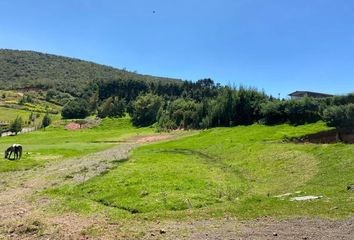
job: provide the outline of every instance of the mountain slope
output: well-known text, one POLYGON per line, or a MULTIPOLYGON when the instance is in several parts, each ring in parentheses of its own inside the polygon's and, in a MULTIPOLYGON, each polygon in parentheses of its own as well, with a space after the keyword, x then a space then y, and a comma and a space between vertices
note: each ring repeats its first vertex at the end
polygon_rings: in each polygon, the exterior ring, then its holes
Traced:
POLYGON ((61 91, 75 94, 77 90, 81 89, 91 81, 96 80, 103 81, 109 79, 115 79, 119 78, 146 81, 179 81, 176 79, 150 76, 113 68, 111 67, 77 59, 31 51, 24 51, 4 49, 0 49, 0 89, 11 89, 34 88, 45 89, 53 87, 61 91))

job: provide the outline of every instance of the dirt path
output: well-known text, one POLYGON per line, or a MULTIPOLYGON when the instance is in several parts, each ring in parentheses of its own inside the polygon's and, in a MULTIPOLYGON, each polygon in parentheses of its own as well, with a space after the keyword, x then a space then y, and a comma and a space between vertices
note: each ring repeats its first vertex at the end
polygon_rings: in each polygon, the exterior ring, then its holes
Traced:
POLYGON ((239 221, 235 219, 209 220, 185 222, 171 222, 157 225, 150 230, 144 237, 144 239, 168 239, 172 240, 179 239, 188 240, 186 239, 201 240, 212 239, 223 240, 225 239, 230 240, 296 240, 354 240, 354 219, 342 221, 336 221, 302 218, 304 219, 295 219, 279 221, 269 218, 265 218, 252 221, 239 221), (161 229, 166 232, 162 234, 160 232, 161 229))
POLYGON ((78 158, 61 161, 50 164, 45 167, 22 171, 7 173, 0 173, 0 239, 198 239, 241 239, 245 240, 276 239, 288 240, 286 239, 339 239, 350 240, 354 239, 354 219, 343 221, 334 221, 314 219, 298 219, 278 221, 269 218, 250 221, 240 221, 233 219, 184 221, 148 222, 140 221, 120 223, 110 221, 103 216, 97 216, 85 217, 70 213, 54 216, 45 212, 45 206, 50 203, 49 199, 42 197, 34 197, 36 193, 53 186, 58 186, 66 184, 77 184, 83 182, 108 170, 113 167, 115 161, 121 161, 127 158, 130 150, 142 144, 175 138, 177 135, 153 135, 155 136, 136 137, 107 150, 78 158), (97 233, 92 235, 92 230, 97 233))

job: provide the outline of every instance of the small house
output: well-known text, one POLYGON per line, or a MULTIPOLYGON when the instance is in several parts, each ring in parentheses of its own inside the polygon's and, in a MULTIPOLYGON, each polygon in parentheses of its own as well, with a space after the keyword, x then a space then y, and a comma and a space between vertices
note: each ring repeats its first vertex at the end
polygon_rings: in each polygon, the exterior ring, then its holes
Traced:
POLYGON ((306 96, 314 98, 324 98, 333 97, 334 95, 322 93, 306 91, 296 91, 294 92, 289 94, 289 96, 293 99, 300 99, 306 96))

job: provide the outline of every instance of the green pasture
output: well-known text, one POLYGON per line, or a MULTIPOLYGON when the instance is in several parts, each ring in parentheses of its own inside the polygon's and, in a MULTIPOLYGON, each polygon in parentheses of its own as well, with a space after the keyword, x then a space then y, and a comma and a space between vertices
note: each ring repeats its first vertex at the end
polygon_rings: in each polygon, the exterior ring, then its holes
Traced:
POLYGON ((110 147, 118 143, 119 140, 133 135, 153 133, 154 129, 150 128, 137 128, 133 127, 129 118, 122 118, 120 119, 104 119, 99 126, 87 129, 72 131, 65 130, 63 124, 56 124, 44 130, 40 130, 25 134, 0 138, 0 149, 3 153, 7 147, 15 143, 22 144, 24 148, 23 158, 19 161, 11 161, 0 158, 0 172, 28 169, 37 166, 41 166, 49 161, 60 160, 71 157, 75 157, 99 151, 110 147))
POLYGON ((304 135, 328 129, 323 123, 298 126, 281 125, 272 127, 259 125, 219 128, 203 131, 196 135, 177 140, 144 146, 134 150, 129 160, 119 164, 112 170, 79 185, 71 185, 47 190, 46 194, 61 201, 51 207, 56 212, 74 211, 82 214, 99 213, 107 213, 114 219, 174 219, 223 217, 228 216, 245 219, 267 216, 281 218, 303 216, 312 216, 328 218, 342 218, 354 215, 354 193, 346 190, 347 185, 354 182, 354 146, 342 144, 294 144, 282 140, 286 138, 304 135), (290 197, 306 195, 324 196, 317 200, 297 202, 290 201, 290 197), (291 192, 292 195, 279 198, 274 196, 291 192))
MULTIPOLYGON (((30 113, 31 115, 31 112, 26 110, 12 108, 0 107, 0 121, 2 122, 6 122, 10 123, 15 120, 15 119, 17 116, 21 117, 24 122, 24 126, 26 127, 30 127, 31 125, 32 124, 28 124, 30 113)), ((39 113, 40 117, 36 119, 34 124, 35 126, 41 124, 43 117, 46 114, 44 113, 39 113)), ((57 115, 50 114, 51 119, 54 121, 60 119, 60 114, 55 114, 57 115)), ((35 111, 34 114, 37 114, 35 111)))
MULTIPOLYGON (((25 94, 13 91, 8 91, 0 90, 0 121, 10 122, 14 120, 18 116, 22 117, 22 118, 26 127, 28 124, 29 117, 32 111, 36 116, 37 112, 40 115, 39 118, 36 118, 35 125, 40 124, 43 117, 46 112, 60 112, 61 106, 48 102, 42 99, 43 97, 39 96, 38 93, 32 92, 25 94), (23 96, 31 96, 33 103, 23 103, 22 105, 18 104, 23 96)), ((60 119, 60 114, 51 114, 52 119, 60 119)))

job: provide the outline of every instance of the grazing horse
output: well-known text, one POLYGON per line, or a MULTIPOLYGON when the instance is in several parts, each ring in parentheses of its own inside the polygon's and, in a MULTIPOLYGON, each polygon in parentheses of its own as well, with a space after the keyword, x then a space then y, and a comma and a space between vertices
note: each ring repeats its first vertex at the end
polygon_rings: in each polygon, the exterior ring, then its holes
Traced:
POLYGON ((14 160, 19 159, 21 159, 22 153, 22 146, 18 144, 14 144, 8 148, 5 152, 5 156, 4 157, 8 159, 10 159, 10 158, 13 152, 14 156, 14 160))

